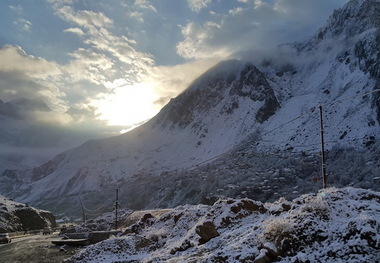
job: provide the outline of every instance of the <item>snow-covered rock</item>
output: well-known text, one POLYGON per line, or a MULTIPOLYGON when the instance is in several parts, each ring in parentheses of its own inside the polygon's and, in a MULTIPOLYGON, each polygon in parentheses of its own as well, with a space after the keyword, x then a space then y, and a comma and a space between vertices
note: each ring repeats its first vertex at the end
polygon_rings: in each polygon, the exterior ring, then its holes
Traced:
POLYGON ((45 227, 56 227, 56 223, 54 215, 51 212, 38 209, 8 199, 0 195, 0 233, 5 232, 25 231, 30 230, 42 229, 45 227))
POLYGON ((219 200, 212 205, 180 206, 158 217, 144 216, 137 222, 133 232, 129 231, 125 236, 114 238, 86 248, 71 258, 70 262, 82 263, 89 262, 229 262, 303 262, 380 262, 380 193, 356 188, 328 188, 316 194, 307 194, 288 202, 282 198, 272 203, 263 203, 247 199, 229 199, 219 200), (212 226, 214 234, 206 241, 199 232, 199 228, 206 225, 212 226))

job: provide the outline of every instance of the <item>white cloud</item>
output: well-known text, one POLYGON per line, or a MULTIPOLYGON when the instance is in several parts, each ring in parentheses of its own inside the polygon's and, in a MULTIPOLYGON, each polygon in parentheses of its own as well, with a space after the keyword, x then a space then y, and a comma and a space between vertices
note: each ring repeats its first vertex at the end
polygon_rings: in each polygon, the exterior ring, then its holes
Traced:
MULTIPOLYGON (((80 11, 74 10, 72 6, 59 6, 57 10, 57 15, 68 22, 74 23, 83 28, 69 28, 64 31, 74 33, 81 36, 86 47, 81 48, 69 54, 75 59, 65 68, 72 72, 71 78, 76 80, 85 79, 99 85, 108 81, 112 81, 112 78, 124 78, 129 79, 131 83, 140 81, 145 75, 147 68, 154 64, 153 57, 149 54, 139 52, 132 46, 136 44, 136 41, 124 35, 117 35, 112 32, 113 21, 102 13, 84 10, 80 11)), ((145 1, 136 1, 135 4, 141 7, 149 8, 149 2, 145 1)))
POLYGON ((76 11, 71 7, 66 5, 66 6, 61 7, 57 10, 57 14, 62 18, 68 21, 83 27, 86 28, 90 28, 94 26, 98 28, 109 27, 113 24, 112 20, 100 12, 95 12, 86 10, 76 11))
POLYGON ((84 80, 99 85, 111 78, 115 72, 115 69, 113 69, 115 63, 111 58, 101 53, 94 52, 83 48, 81 48, 69 54, 73 59, 63 68, 71 82, 75 83, 84 80))
POLYGON ((237 15, 242 12, 244 11, 244 9, 240 7, 239 7, 229 10, 229 13, 232 15, 237 15))
POLYGON ((127 14, 129 14, 129 16, 134 18, 141 23, 145 22, 144 21, 144 13, 136 11, 131 11, 127 14))
POLYGON ((17 6, 10 5, 9 8, 13 11, 19 14, 23 12, 23 9, 21 5, 15 5, 17 6))
POLYGON ((23 31, 29 31, 29 30, 32 25, 33 24, 29 21, 25 19, 21 18, 20 18, 13 22, 13 23, 23 31))
POLYGON ((67 28, 69 29, 65 29, 64 32, 71 33, 75 34, 79 36, 83 36, 85 33, 79 28, 67 28))
POLYGON ((46 61, 45 59, 32 56, 26 54, 24 50, 21 47, 8 45, 0 48, 0 58, 1 56, 0 65, 0 71, 5 72, 17 72, 22 73, 34 78, 43 79, 61 74, 59 67, 56 63, 46 61))
POLYGON ((211 0, 188 0, 188 4, 191 10, 193 10, 195 12, 201 12, 199 11, 206 7, 213 1, 211 0))
POLYGON ((143 9, 147 9, 152 11, 156 13, 157 13, 157 9, 152 5, 151 5, 149 1, 145 0, 135 0, 135 1, 134 5, 139 7, 143 9))
POLYGON ((219 44, 214 41, 215 40, 216 32, 223 30, 220 26, 214 26, 219 24, 214 23, 210 23, 200 24, 193 22, 189 22, 186 26, 182 27, 182 33, 184 37, 184 40, 177 44, 177 53, 181 56, 188 59, 207 59, 214 58, 223 59, 228 57, 231 53, 231 52, 228 46, 221 42, 219 44))
POLYGON ((75 0, 45 0, 48 2, 53 4, 62 5, 69 4, 67 5, 73 4, 75 0))

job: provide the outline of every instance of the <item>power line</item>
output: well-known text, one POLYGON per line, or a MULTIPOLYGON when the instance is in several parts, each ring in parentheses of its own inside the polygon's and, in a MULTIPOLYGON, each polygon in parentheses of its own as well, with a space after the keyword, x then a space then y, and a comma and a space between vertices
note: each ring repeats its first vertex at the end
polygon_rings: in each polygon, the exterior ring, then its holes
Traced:
POLYGON ((78 194, 78 195, 81 205, 85 211, 86 210, 88 212, 97 212, 101 210, 105 205, 104 204, 99 207, 100 208, 94 209, 90 209, 85 206, 84 205, 81 198, 80 194, 78 194))

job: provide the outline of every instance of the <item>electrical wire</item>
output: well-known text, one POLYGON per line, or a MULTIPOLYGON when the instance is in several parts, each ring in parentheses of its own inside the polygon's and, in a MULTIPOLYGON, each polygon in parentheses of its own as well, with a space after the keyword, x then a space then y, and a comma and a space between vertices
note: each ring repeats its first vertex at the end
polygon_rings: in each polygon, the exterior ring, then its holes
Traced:
POLYGON ((105 205, 104 204, 99 207, 100 208, 94 209, 89 209, 85 206, 84 205, 81 198, 80 194, 78 194, 78 195, 81 205, 84 209, 85 210, 88 212, 97 212, 101 210, 105 205))

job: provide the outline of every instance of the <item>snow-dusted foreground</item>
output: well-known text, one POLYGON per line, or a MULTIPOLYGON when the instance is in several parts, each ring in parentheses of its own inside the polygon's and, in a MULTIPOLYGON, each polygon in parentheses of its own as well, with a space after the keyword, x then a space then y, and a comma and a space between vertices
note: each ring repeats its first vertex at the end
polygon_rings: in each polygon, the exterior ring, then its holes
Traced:
POLYGON ((282 198, 273 203, 262 203, 247 199, 231 199, 219 200, 213 205, 180 206, 158 217, 147 214, 125 231, 125 235, 90 246, 71 258, 69 262, 235 262, 253 262, 257 263, 278 262, 380 262, 380 193, 356 188, 329 188, 318 193, 304 195, 292 201, 288 201, 282 198))

